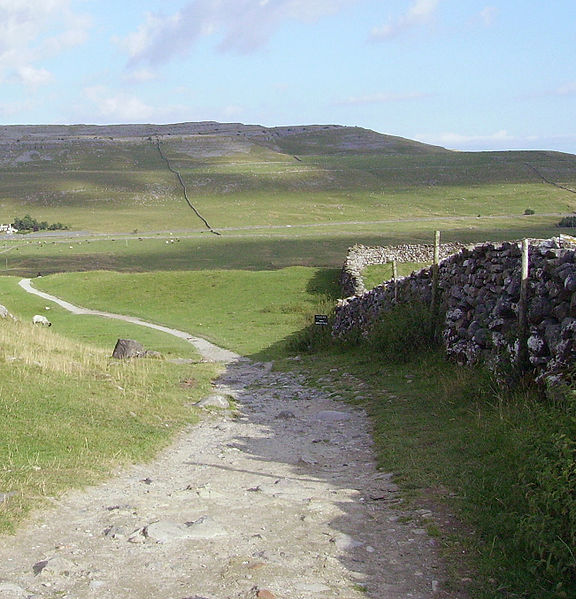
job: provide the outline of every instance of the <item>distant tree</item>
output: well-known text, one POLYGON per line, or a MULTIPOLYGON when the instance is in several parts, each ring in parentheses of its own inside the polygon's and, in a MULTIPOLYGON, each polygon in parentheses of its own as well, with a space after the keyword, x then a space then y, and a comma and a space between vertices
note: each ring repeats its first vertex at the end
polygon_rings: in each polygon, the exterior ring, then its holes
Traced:
POLYGON ((576 228, 576 216, 569 216, 567 217, 563 217, 559 222, 557 225, 559 227, 576 228))
POLYGON ((20 232, 27 232, 43 230, 65 230, 69 228, 68 226, 61 223, 50 224, 46 221, 39 221, 27 214, 23 217, 16 217, 11 225, 20 232))

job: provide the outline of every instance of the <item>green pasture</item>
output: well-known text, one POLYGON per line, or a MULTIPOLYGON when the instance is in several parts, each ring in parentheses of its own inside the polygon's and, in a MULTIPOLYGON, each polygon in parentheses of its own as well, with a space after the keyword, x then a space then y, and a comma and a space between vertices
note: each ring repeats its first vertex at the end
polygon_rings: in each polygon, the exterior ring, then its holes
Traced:
POLYGON ((292 267, 276 271, 204 271, 129 273, 100 272, 66 273, 35 279, 34 284, 40 289, 82 306, 113 312, 138 316, 146 320, 174 327, 208 339, 220 345, 256 359, 269 359, 286 353, 286 344, 295 333, 309 325, 315 312, 331 308, 338 295, 338 270, 292 267))
POLYGON ((0 242, 0 274, 29 276, 44 275, 56 272, 95 270, 110 270, 128 272, 229 269, 252 270, 273 270, 290 266, 341 267, 348 248, 358 243, 369 245, 393 245, 407 243, 433 243, 435 229, 442 231, 442 240, 469 243, 520 239, 525 237, 546 238, 566 231, 556 227, 559 217, 536 215, 531 216, 491 217, 423 218, 419 220, 386 220, 364 224, 337 222, 330 226, 300 226, 228 230, 218 237, 208 232, 194 233, 176 230, 173 234, 150 234, 140 233, 102 236, 71 234, 67 236, 49 237, 16 236, 13 240, 6 239, 0 242))
POLYGON ((31 323, 33 315, 38 314, 46 316, 53 326, 52 330, 76 341, 85 343, 100 349, 107 350, 110 356, 118 338, 136 339, 146 347, 160 352, 166 357, 177 357, 191 359, 200 359, 194 347, 186 341, 158 331, 133 324, 89 315, 75 315, 53 303, 26 292, 18 286, 19 277, 0 277, 0 302, 15 316, 24 323, 31 323))
MULTIPOLYGON (((387 264, 370 265, 364 268, 361 274, 363 279, 364 283, 366 289, 371 289, 381 284, 386 281, 393 279, 393 263, 385 263, 387 264)), ((399 277, 408 276, 414 272, 430 265, 427 263, 404 262, 406 263, 397 263, 397 273, 399 277)))
MULTIPOLYGON (((561 189, 537 183, 512 185, 502 184, 498 185, 408 188, 395 190, 384 188, 365 191, 335 189, 331 191, 303 188, 293 191, 285 190, 275 181, 270 181, 270 189, 262 191, 262 177, 258 177, 255 189, 217 192, 188 190, 191 200, 199 211, 215 229, 254 227, 317 225, 356 221, 367 223, 375 221, 411 218, 501 217, 519 218, 526 209, 534 210, 536 214, 566 214, 576 210, 576 195, 561 189)), ((101 189, 92 181, 73 192, 40 192, 24 202, 17 193, 6 194, 5 187, 0 193, 0 219, 6 221, 29 214, 40 221, 62 222, 74 230, 102 233, 126 233, 165 230, 200 230, 205 227, 186 204, 178 189, 159 183, 157 188, 128 191, 121 189, 101 189)), ((27 178, 18 184, 34 187, 34 181, 27 178)), ((49 184, 40 176, 38 183, 45 191, 49 184)), ((234 188, 234 183, 221 182, 222 187, 234 188)), ((302 174, 295 174, 298 179, 302 183, 302 174)), ((188 173, 183 173, 184 179, 188 180, 188 173)), ((114 173, 105 176, 114 178, 114 173)))

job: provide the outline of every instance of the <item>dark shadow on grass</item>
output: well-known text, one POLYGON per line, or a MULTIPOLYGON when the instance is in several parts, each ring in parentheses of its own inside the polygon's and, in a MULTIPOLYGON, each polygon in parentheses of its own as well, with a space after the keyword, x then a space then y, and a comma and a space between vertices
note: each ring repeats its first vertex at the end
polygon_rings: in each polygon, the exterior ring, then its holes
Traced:
MULTIPOLYGON (((66 254, 59 253, 53 244, 38 249, 37 254, 21 256, 18 250, 8 253, 7 270, 0 270, 0 274, 24 276, 34 276, 39 272, 46 275, 55 273, 106 269, 124 272, 138 272, 184 270, 216 270, 227 269, 250 270, 274 270, 290 266, 341 267, 348 248, 355 244, 374 245, 394 245, 404 243, 430 243, 433 238, 433 232, 439 225, 432 220, 427 228, 410 233, 394 231, 394 223, 382 224, 382 234, 372 233, 332 231, 320 231, 314 236, 286 238, 282 237, 252 238, 231 237, 182 239, 181 243, 166 245, 159 239, 157 248, 139 248, 136 244, 127 251, 111 252, 109 246, 103 251, 98 251, 97 242, 93 242, 90 251, 77 252, 63 244, 57 248, 65 247, 66 254)), ((558 234, 558 229, 547 226, 537 227, 519 217, 512 228, 489 230, 490 223, 484 223, 482 219, 472 221, 475 228, 451 228, 442 231, 442 241, 482 242, 487 240, 498 241, 535 237, 544 238, 558 234)))

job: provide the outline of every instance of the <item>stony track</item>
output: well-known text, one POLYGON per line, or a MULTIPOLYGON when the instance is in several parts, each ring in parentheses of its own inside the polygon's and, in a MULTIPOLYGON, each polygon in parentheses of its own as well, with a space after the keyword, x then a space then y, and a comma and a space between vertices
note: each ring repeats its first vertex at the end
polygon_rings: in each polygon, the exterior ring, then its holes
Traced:
POLYGON ((330 397, 329 389, 311 389, 295 374, 274 372, 271 365, 233 358, 215 384, 200 423, 184 432, 155 461, 126 468, 101 485, 70 493, 54 501, 54 508, 37 513, 13 536, 0 537, 0 599, 247 599, 256 597, 286 599, 409 599, 457 597, 443 590, 443 575, 434 540, 427 535, 422 521, 436 517, 426 510, 406 511, 392 475, 376 470, 366 414, 330 397))

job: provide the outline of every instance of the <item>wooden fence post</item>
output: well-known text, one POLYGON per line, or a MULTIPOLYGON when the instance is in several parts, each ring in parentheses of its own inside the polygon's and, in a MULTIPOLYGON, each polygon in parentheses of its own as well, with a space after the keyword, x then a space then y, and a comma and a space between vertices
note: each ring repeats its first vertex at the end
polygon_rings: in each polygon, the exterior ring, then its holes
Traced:
POLYGON ((435 231, 434 249, 432 271, 432 295, 431 308, 432 328, 432 332, 435 338, 438 334, 439 318, 439 268, 440 246, 440 231, 435 231))
POLYGON ((398 297, 398 276, 397 261, 394 259, 392 263, 393 269, 394 292, 394 302, 397 303, 398 297))
POLYGON ((524 239, 522 243, 521 281, 519 302, 518 305, 518 339, 519 343, 518 352, 518 365, 520 372, 524 372, 529 367, 529 360, 527 343, 528 335, 527 303, 528 297, 529 269, 529 239, 524 239))

